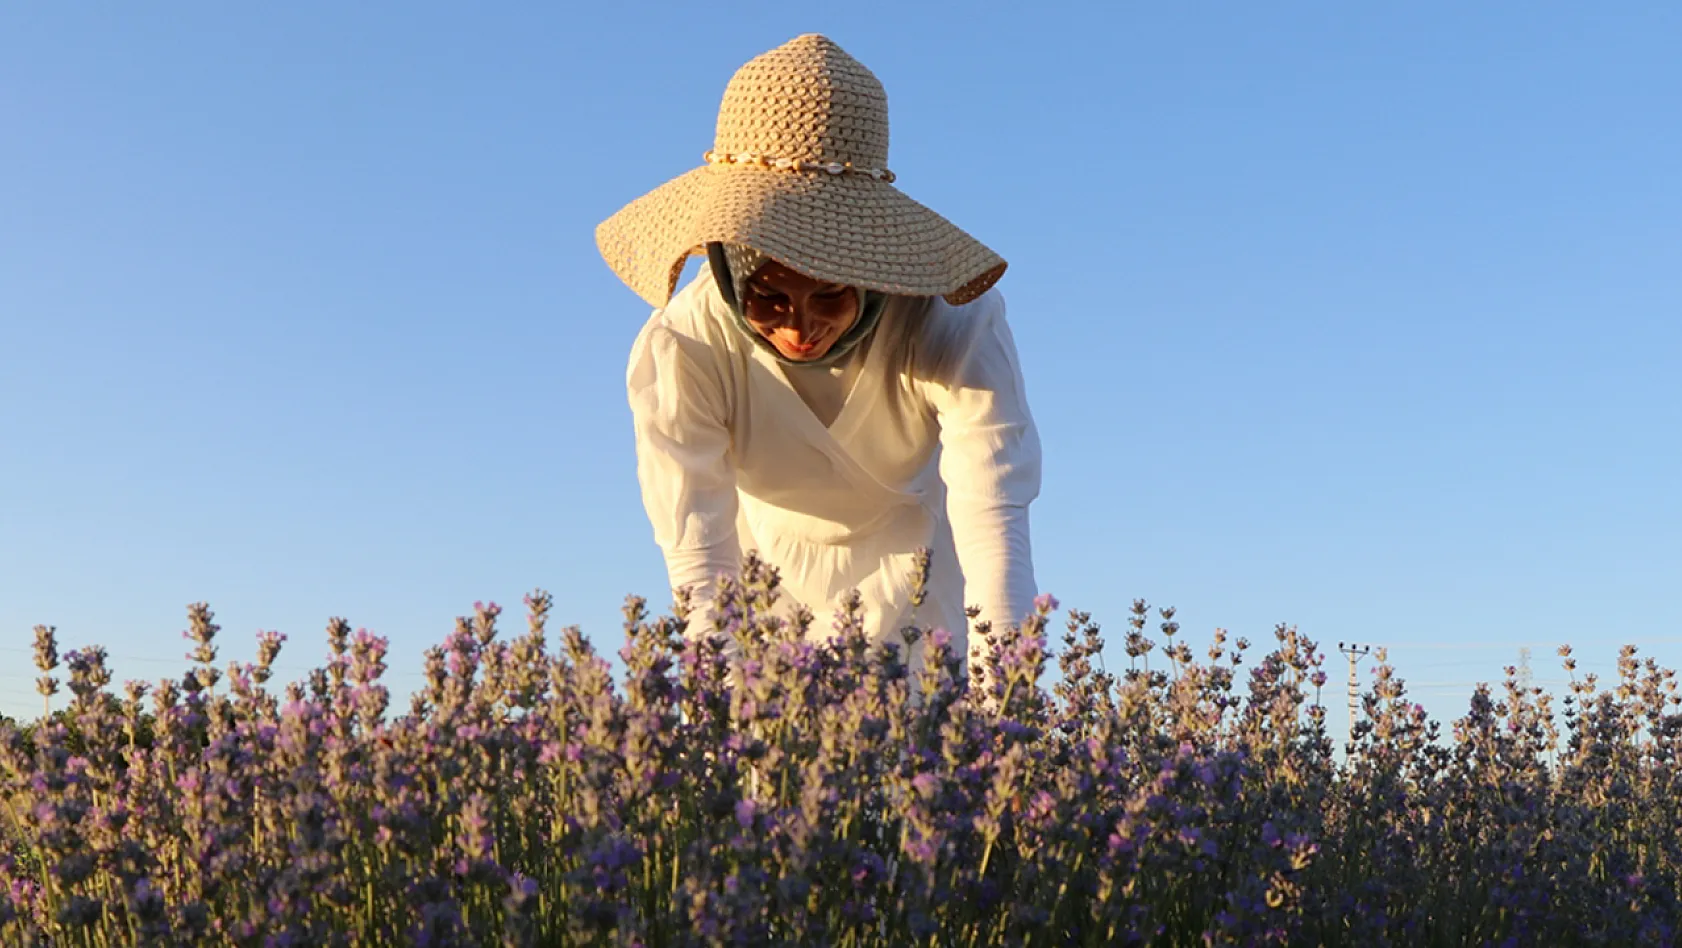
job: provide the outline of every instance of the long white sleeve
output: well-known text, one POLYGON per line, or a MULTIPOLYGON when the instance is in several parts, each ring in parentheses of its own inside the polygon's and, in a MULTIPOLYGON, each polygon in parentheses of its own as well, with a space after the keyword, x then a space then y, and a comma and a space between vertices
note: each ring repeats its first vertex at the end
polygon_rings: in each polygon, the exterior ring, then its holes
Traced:
POLYGON ((725 388, 708 345, 657 317, 646 326, 634 344, 627 372, 627 388, 636 437, 637 468, 644 506, 664 556, 672 589, 689 587, 703 593, 720 573, 736 573, 741 555, 736 525, 738 502, 725 388))
POLYGON ((1029 529, 1029 505, 1040 491, 1042 463, 1040 438, 1030 412, 1015 344, 1006 320, 1002 297, 995 291, 961 311, 966 321, 953 332, 951 366, 925 388, 925 397, 934 409, 940 426, 940 474, 947 487, 947 511, 965 585, 965 602, 981 606, 981 618, 999 626, 1018 622, 1031 612, 1037 591, 1033 570, 1029 529))

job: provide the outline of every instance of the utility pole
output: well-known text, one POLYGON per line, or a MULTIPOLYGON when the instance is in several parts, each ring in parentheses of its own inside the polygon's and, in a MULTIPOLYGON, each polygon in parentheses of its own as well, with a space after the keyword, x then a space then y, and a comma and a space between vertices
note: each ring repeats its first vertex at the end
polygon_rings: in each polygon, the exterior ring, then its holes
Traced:
POLYGON ((1358 661, 1369 654, 1371 647, 1352 643, 1340 642, 1338 647, 1348 660, 1348 719, 1346 727, 1346 746, 1353 744, 1353 728, 1359 708, 1359 690, 1357 674, 1358 661))

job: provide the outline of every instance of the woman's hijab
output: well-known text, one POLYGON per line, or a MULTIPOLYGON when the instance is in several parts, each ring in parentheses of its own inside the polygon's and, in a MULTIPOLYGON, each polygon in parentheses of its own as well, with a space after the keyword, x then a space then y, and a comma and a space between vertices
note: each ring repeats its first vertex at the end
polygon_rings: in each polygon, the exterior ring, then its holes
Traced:
POLYGON ((768 340, 747 322, 743 303, 748 281, 771 257, 745 245, 714 242, 707 245, 708 259, 719 292, 734 316, 737 326, 757 344, 782 363, 797 366, 827 366, 839 363, 873 332, 889 299, 887 294, 855 288, 859 296, 859 315, 849 330, 840 337, 821 358, 814 360, 797 360, 786 357, 768 340))

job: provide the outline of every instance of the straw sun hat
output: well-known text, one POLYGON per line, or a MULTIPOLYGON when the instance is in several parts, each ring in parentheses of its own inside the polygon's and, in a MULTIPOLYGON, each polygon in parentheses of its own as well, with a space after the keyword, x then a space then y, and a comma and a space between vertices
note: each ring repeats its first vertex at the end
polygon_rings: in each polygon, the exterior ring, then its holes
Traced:
POLYGON ((713 148, 698 167, 630 203, 596 228, 597 244, 608 265, 641 297, 657 308, 669 302, 687 257, 714 242, 749 246, 813 278, 897 295, 942 296, 955 305, 978 297, 1001 278, 1006 261, 957 227, 895 188, 887 163, 889 133, 886 95, 878 78, 828 38, 808 33, 753 59, 737 71, 724 92, 713 148))

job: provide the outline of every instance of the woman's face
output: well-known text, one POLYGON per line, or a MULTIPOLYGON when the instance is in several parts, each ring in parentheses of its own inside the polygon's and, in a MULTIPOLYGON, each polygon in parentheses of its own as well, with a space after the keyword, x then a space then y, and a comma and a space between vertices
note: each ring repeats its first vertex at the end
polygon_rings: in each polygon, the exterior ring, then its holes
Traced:
POLYGON ((853 325, 859 314, 859 295, 852 287, 816 280, 788 268, 773 260, 763 265, 748 281, 744 292, 743 313, 749 325, 775 346, 781 354, 792 360, 809 361, 821 359, 853 325))

